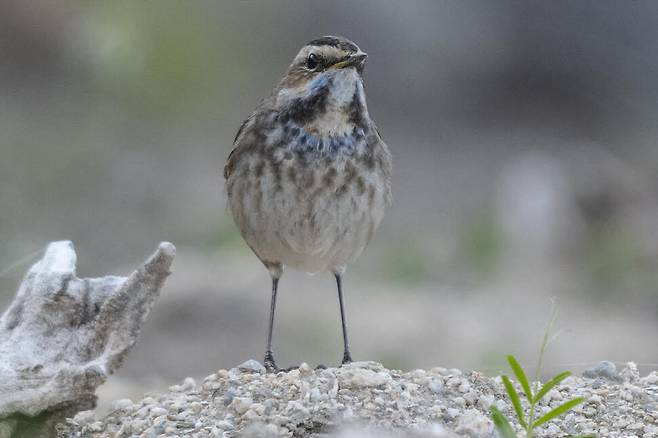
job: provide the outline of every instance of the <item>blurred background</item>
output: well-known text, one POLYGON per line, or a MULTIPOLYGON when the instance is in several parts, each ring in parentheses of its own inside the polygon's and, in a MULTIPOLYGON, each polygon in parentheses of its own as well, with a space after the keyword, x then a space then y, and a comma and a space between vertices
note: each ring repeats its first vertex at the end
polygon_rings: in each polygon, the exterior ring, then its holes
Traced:
MULTIPOLYGON (((558 335, 547 353, 546 372, 567 369, 579 372, 600 360, 637 361, 644 372, 658 367, 658 105, 658 3, 649 1, 447 1, 379 2, 375 1, 57 2, 41 1, 0 2, 0 308, 5 309, 25 272, 49 240, 72 239, 78 248, 80 276, 127 274, 165 239, 179 247, 172 275, 124 367, 103 388, 103 399, 138 397, 145 390, 161 390, 187 376, 199 377, 263 355, 270 290, 269 275, 242 241, 226 209, 222 168, 239 124, 278 81, 302 44, 326 33, 353 38, 370 55, 365 75, 370 110, 394 156, 394 203, 373 243, 346 276, 347 309, 355 358, 374 360, 399 369, 442 366, 501 373, 508 352, 532 368, 553 302, 558 307, 558 335)), ((338 364, 342 353, 339 313, 333 278, 329 275, 310 276, 289 270, 282 279, 275 336, 276 356, 280 364, 338 364)))

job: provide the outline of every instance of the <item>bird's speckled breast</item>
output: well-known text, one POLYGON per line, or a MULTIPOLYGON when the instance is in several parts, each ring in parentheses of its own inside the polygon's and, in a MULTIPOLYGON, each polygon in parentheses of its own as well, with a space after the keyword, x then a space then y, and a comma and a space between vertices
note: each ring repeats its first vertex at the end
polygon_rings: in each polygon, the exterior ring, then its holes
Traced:
POLYGON ((278 127, 279 132, 268 132, 268 142, 274 150, 267 154, 270 159, 263 159, 264 155, 254 155, 241 160, 235 173, 242 177, 229 179, 231 209, 249 245, 263 261, 298 267, 309 272, 328 270, 339 272, 362 252, 382 219, 389 194, 386 172, 376 153, 369 148, 369 143, 377 139, 362 132, 357 135, 321 139, 301 129, 291 128, 289 132, 278 127))

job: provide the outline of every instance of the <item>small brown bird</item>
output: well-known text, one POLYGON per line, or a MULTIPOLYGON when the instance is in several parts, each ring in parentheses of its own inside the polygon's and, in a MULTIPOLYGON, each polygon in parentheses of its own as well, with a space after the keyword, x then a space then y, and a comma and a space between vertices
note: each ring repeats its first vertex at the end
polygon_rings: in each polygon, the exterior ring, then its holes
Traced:
POLYGON ((348 265, 358 257, 371 239, 390 202, 391 156, 367 110, 362 74, 367 55, 354 43, 342 37, 325 36, 310 42, 301 49, 276 88, 241 125, 234 140, 234 148, 228 157, 224 170, 230 211, 246 242, 269 271, 272 279, 272 291, 268 334, 264 363, 268 370, 277 370, 272 351, 272 338, 278 283, 285 265, 311 272, 331 271, 336 277, 344 343, 343 364, 351 361, 341 279, 348 265))

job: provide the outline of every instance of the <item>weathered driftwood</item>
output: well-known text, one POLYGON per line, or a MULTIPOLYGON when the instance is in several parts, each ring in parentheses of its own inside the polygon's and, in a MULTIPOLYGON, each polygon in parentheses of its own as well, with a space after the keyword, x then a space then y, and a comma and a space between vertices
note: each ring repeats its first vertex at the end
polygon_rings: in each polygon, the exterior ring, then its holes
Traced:
POLYGON ((169 243, 161 243, 156 251, 147 261, 128 277, 109 276, 100 278, 77 278, 76 273, 76 256, 72 242, 63 241, 50 244, 41 260, 31 268, 20 286, 15 299, 0 319, 0 436, 47 436, 53 433, 55 423, 64 417, 95 406, 96 398, 95 391, 121 364, 130 349, 135 343, 141 326, 152 307, 167 276, 175 254, 175 247, 169 243))

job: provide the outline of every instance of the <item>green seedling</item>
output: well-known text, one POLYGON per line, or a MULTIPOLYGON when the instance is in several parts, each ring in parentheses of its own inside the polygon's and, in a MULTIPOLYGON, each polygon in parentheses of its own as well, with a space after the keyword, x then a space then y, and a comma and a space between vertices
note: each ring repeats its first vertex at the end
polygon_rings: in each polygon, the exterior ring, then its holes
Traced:
MULTIPOLYGON (((533 392, 527 378, 525 373, 514 356, 509 355, 508 361, 521 387, 529 405, 529 413, 525 417, 521 402, 521 399, 512 382, 508 376, 502 376, 503 383, 512 403, 520 424, 525 429, 527 438, 532 438, 534 429, 570 410, 577 405, 584 402, 584 398, 580 397, 572 399, 553 409, 539 418, 535 418, 537 405, 544 396, 566 378, 572 374, 568 371, 559 373, 533 392)), ((517 438, 510 423, 504 415, 495 406, 491 406, 491 413, 493 421, 500 435, 504 438, 517 438)), ((591 435, 581 435, 579 438, 591 437, 591 435)))
MULTIPOLYGON (((556 311, 554 306, 551 318, 548 324, 540 350, 538 365, 536 372, 534 390, 531 386, 522 367, 514 356, 510 355, 507 359, 529 405, 528 416, 525 415, 521 402, 521 397, 508 376, 502 376, 503 383, 511 401, 520 424, 526 432, 526 438, 533 438, 534 429, 553 419, 567 412, 585 400, 581 396, 568 401, 553 409, 541 417, 536 418, 536 409, 539 402, 554 388, 572 374, 567 371, 559 373, 542 385, 538 382, 545 350, 550 341, 549 336, 556 318, 556 311)), ((492 405, 490 411, 495 427, 502 438, 517 438, 515 433, 509 421, 501 411, 492 405)), ((596 435, 578 435, 571 438, 596 438, 596 435)))

